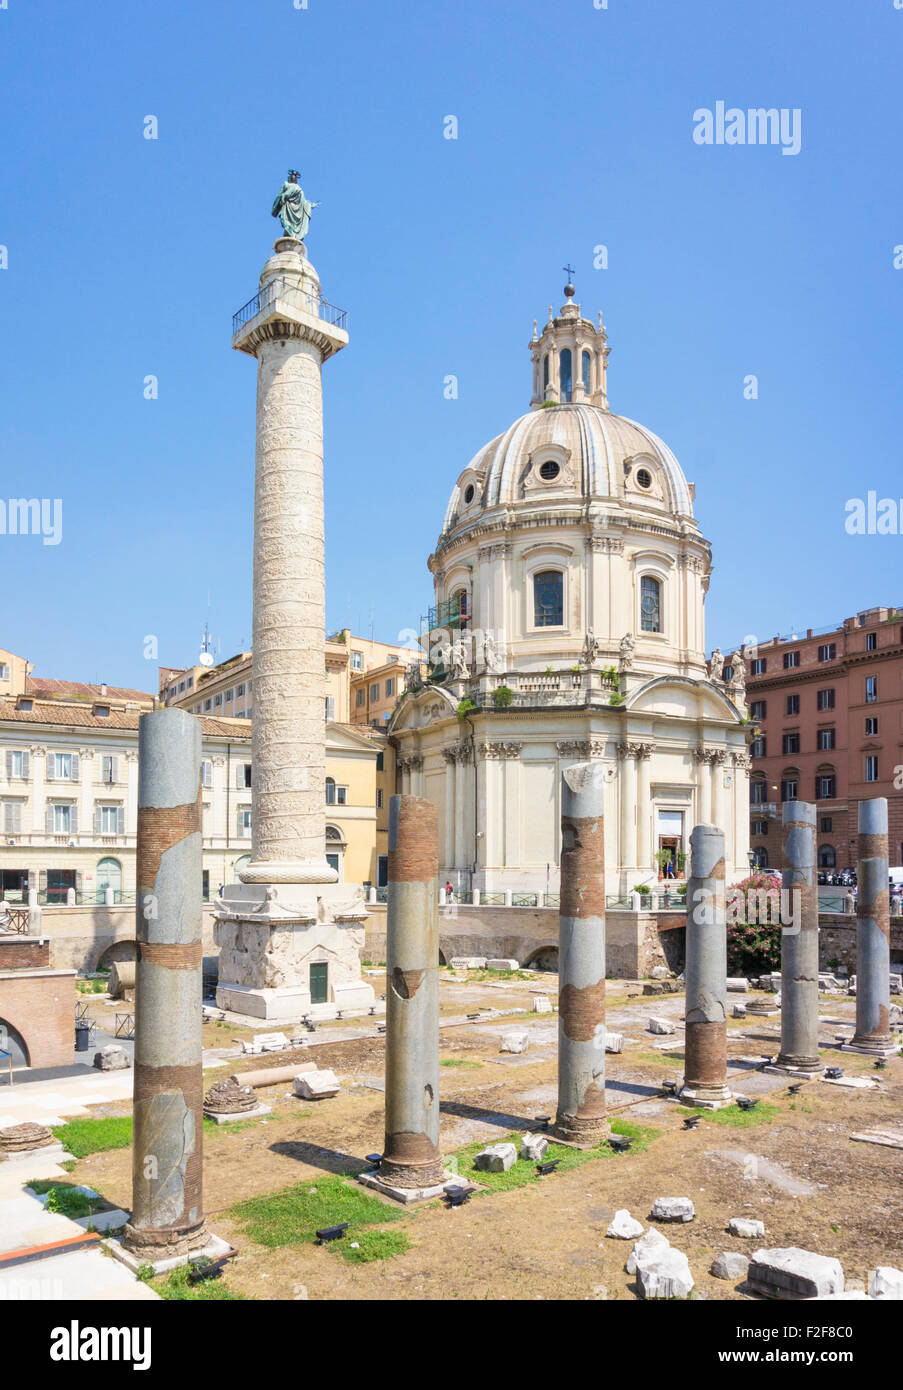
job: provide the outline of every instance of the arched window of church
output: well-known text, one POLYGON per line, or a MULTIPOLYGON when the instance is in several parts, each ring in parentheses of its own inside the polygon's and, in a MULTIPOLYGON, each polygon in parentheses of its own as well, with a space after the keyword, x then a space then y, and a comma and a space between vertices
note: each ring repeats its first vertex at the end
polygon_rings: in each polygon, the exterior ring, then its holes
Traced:
POLYGON ((569 403, 572 399, 572 356, 570 348, 563 348, 560 353, 560 366, 559 370, 560 382, 560 401, 569 403))
POLYGON ((563 573, 557 570, 538 572, 534 577, 534 623, 536 627, 549 626, 563 626, 563 573))
POLYGON ((661 585, 659 581, 651 576, 643 576, 641 580, 641 630, 647 632, 661 632, 661 585))
POLYGON ((545 354, 543 361, 543 389, 544 393, 549 384, 550 371, 549 354, 545 354))
POLYGON ((588 397, 591 393, 590 379, 591 363, 590 353, 585 350, 582 353, 582 381, 585 394, 588 397))

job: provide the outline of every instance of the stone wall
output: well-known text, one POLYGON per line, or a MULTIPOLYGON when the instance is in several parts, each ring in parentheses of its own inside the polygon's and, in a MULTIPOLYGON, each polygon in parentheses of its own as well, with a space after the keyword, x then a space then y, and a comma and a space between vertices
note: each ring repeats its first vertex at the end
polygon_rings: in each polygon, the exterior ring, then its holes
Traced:
MULTIPOLYGON (((113 906, 91 905, 87 906, 43 908, 41 916, 41 933, 51 944, 51 964, 58 969, 70 969, 84 973, 94 973, 105 954, 109 965, 111 958, 133 958, 136 935, 136 909, 134 905, 113 906)), ((205 956, 217 955, 217 949, 213 939, 213 904, 205 904, 203 915, 203 952, 205 956)))
POLYGON ((46 968, 51 965, 50 944, 46 939, 16 934, 12 935, 2 934, 0 938, 0 971, 46 968))
MULTIPOLYGON (((851 974, 856 973, 856 915, 824 915, 820 915, 819 951, 819 962, 822 970, 834 968, 828 965, 828 961, 838 961, 841 965, 845 965, 851 974)), ((898 972, 903 966, 903 921, 896 918, 892 920, 890 948, 891 969, 898 972)))

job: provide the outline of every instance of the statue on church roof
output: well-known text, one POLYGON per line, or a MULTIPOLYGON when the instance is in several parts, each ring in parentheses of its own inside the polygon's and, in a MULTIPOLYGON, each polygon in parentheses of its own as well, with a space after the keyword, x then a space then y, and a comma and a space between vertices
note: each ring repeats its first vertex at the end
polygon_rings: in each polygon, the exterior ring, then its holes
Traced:
POLYGON ((300 176, 299 171, 290 169, 286 180, 283 184, 274 202, 272 209, 272 217, 278 217, 285 235, 297 239, 303 239, 308 230, 312 210, 321 204, 307 200, 298 182, 300 176))
POLYGON ((627 670, 631 669, 633 662, 633 656, 635 648, 635 637, 629 630, 621 639, 619 645, 619 666, 621 670, 627 670))

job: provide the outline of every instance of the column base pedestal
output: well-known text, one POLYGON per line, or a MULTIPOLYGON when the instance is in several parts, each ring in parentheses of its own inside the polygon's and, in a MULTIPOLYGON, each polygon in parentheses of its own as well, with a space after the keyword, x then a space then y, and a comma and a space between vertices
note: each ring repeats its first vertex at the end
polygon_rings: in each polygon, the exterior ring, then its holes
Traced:
POLYGON ((604 1117, 588 1120, 570 1116, 559 1116, 549 1128, 548 1135, 551 1141, 584 1150, 594 1149, 611 1136, 611 1128, 609 1120, 604 1117))
POLYGON ((434 1199, 442 1196, 448 1183, 455 1181, 456 1175, 444 1169, 441 1182, 429 1183, 419 1187, 398 1187, 392 1183, 391 1178, 387 1181, 380 1176, 380 1169, 370 1172, 359 1174, 356 1181, 365 1187, 404 1205, 409 1205, 434 1199))
POLYGON ((900 1048, 891 1041, 880 1041, 858 1040, 854 1037, 850 1042, 842 1044, 839 1050, 877 1058, 888 1058, 899 1054, 900 1048))
POLYGON ((689 1107, 716 1110, 732 1103, 733 1099, 733 1094, 727 1086, 695 1085, 684 1084, 678 1093, 677 1099, 680 1103, 689 1107))
POLYGON ((763 1069, 767 1073, 778 1074, 804 1078, 810 1078, 819 1074, 823 1069, 824 1065, 820 1059, 813 1061, 796 1061, 792 1059, 784 1059, 779 1055, 776 1062, 768 1065, 763 1069))
POLYGON ((228 885, 216 904, 214 936, 220 950, 217 1004, 221 1009, 274 1023, 292 1024, 315 1010, 368 1008, 377 1001, 372 986, 360 977, 360 956, 364 943, 364 922, 368 915, 360 886, 330 882, 241 883, 228 885), (312 1003, 311 988, 312 966, 327 964, 326 999, 321 1005, 312 1003))
POLYGON ((105 1243, 108 1253, 136 1274, 139 1268, 144 1265, 151 1265, 155 1276, 165 1273, 189 1263, 193 1259, 203 1256, 215 1260, 234 1252, 234 1248, 226 1240, 204 1231, 204 1244, 177 1254, 166 1254, 158 1247, 159 1258, 155 1258, 150 1254, 129 1249, 120 1237, 112 1238, 105 1243))

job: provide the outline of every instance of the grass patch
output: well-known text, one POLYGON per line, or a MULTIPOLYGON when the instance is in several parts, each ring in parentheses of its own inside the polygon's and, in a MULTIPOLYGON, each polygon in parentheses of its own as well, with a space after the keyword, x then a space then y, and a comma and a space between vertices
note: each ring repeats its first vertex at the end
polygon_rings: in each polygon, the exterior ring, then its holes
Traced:
POLYGON ((410 1247, 410 1241, 405 1232, 398 1230, 381 1231, 377 1230, 370 1230, 357 1233, 352 1243, 348 1238, 349 1232, 342 1240, 332 1243, 329 1248, 336 1254, 341 1254, 346 1261, 353 1263, 367 1263, 387 1259, 407 1251, 410 1247))
POLYGON ((373 1225, 399 1219, 404 1212, 395 1210, 338 1175, 326 1175, 314 1181, 298 1184, 271 1195, 252 1198, 236 1204, 230 1213, 245 1235, 257 1244, 271 1248, 315 1241, 317 1229, 348 1222, 351 1226, 344 1239, 352 1238, 350 1232, 360 1226, 373 1225))
POLYGON ((107 1205, 102 1198, 90 1198, 74 1184, 62 1184, 57 1180, 30 1180, 26 1185, 37 1195, 46 1195, 47 1199, 44 1205, 44 1211, 62 1214, 72 1219, 88 1216, 107 1205))
POLYGON ((65 1149, 77 1158, 105 1151, 129 1147, 132 1141, 132 1116, 117 1117, 76 1119, 64 1125, 52 1128, 54 1136, 61 1141, 65 1149))
MULTIPOLYGON (((458 1173, 491 1191, 509 1190, 522 1187, 534 1181, 544 1181, 538 1176, 534 1161, 518 1159, 506 1173, 491 1173, 476 1169, 473 1164, 476 1156, 486 1145, 478 1141, 456 1152, 458 1173)), ((551 1141, 542 1161, 561 1160, 556 1173, 567 1172, 594 1160, 619 1158, 623 1162, 629 1155, 618 1155, 605 1143, 588 1150, 580 1150, 551 1141)), ((635 1154, 645 1151, 661 1131, 651 1126, 644 1126, 628 1120, 615 1119, 610 1123, 613 1134, 630 1135, 634 1141, 629 1153, 635 1154)), ((496 1142, 513 1142, 519 1153, 522 1134, 515 1132, 496 1142)))
POLYGON ((447 1068, 464 1069, 479 1069, 482 1065, 482 1063, 470 1060, 453 1058, 440 1059, 440 1066, 447 1068))
POLYGON ((696 1107, 691 1109, 690 1113, 699 1115, 704 1119, 716 1124, 730 1127, 749 1128, 768 1123, 779 1114, 778 1107, 760 1102, 753 1110, 742 1110, 735 1104, 712 1111, 696 1107))
POLYGON ((203 1280, 193 1284, 189 1282, 187 1266, 182 1266, 156 1280, 146 1280, 162 1299, 170 1301, 214 1301, 247 1300, 247 1296, 230 1288, 221 1274, 218 1278, 203 1280))
POLYGON ((680 1066, 683 1061, 683 1054, 678 1054, 654 1052, 647 1052, 635 1053, 631 1052, 629 1060, 643 1061, 649 1064, 653 1064, 658 1063, 664 1065, 680 1066))

